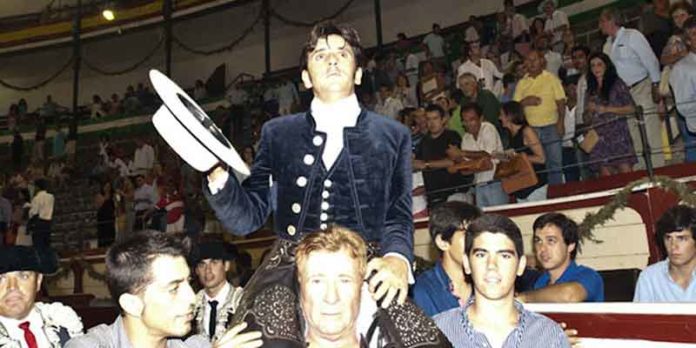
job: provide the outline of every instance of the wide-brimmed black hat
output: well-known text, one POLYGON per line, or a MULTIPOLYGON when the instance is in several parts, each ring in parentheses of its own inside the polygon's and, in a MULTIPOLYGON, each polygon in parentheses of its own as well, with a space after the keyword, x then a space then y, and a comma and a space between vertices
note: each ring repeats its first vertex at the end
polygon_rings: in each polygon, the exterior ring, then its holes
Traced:
POLYGON ((192 265, 196 265, 201 261, 207 259, 215 259, 229 261, 235 260, 238 254, 237 248, 233 245, 222 241, 207 241, 201 243, 196 247, 193 248, 190 259, 192 265))
POLYGON ((57 255, 53 250, 47 249, 37 249, 33 247, 21 246, 5 246, 0 248, 0 274, 16 271, 33 271, 44 274, 51 274, 57 272, 58 262, 57 255))

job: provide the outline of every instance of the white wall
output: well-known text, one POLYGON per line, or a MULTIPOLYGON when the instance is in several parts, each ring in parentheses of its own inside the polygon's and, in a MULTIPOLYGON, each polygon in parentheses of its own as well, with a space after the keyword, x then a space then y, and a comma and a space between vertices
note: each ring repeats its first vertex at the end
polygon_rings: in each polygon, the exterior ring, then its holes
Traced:
MULTIPOLYGON (((397 33, 403 31, 410 35, 427 32, 435 21, 447 26, 463 22, 472 14, 486 14, 502 8, 502 0, 481 1, 473 0, 382 0, 383 39, 387 42, 394 40, 397 33)), ((196 79, 208 77, 220 63, 227 63, 229 80, 243 71, 258 76, 264 72, 263 22, 259 22, 251 35, 232 51, 209 56, 194 55, 181 50, 175 43, 173 54, 173 77, 184 87, 191 86, 196 79)), ((260 7, 260 2, 221 11, 175 24, 174 32, 177 37, 191 46, 202 49, 211 49, 225 45, 235 39, 254 19, 260 7)), ((87 42, 82 46, 85 59, 105 70, 118 70, 128 66, 142 58, 160 40, 160 28, 132 33, 126 31, 119 36, 87 42)), ((28 54, 0 57, 0 79, 22 86, 32 85, 50 75, 70 57, 71 48, 50 48, 28 54)), ((146 81, 147 70, 151 68, 164 69, 163 49, 140 69, 128 74, 112 77, 97 74, 83 67, 81 75, 80 104, 87 104, 93 94, 99 94, 104 98, 115 92, 122 94, 128 85, 146 81)), ((298 65, 299 49, 308 34, 309 28, 288 26, 272 18, 271 43, 271 64, 273 71, 298 65)), ((0 87, 0 114, 5 114, 10 104, 22 97, 27 99, 30 109, 40 106, 48 93, 59 103, 68 107, 72 100, 72 70, 69 69, 56 80, 43 88, 28 92, 19 92, 0 87)), ((275 0, 270 2, 279 13, 294 20, 311 21, 334 13, 346 0, 275 0)), ((350 8, 335 21, 352 23, 360 33, 365 46, 376 46, 374 10, 374 0, 355 0, 350 8)))

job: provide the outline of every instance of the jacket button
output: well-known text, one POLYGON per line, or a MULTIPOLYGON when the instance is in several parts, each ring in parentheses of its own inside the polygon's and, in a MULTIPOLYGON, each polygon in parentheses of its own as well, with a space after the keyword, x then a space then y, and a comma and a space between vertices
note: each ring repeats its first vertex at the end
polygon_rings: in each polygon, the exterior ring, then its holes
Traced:
POLYGON ((320 229, 322 230, 326 230, 328 226, 326 225, 328 224, 323 223, 321 224, 320 225, 320 229))
POLYGON ((329 209, 329 203, 325 201, 324 200, 321 204, 321 209, 324 210, 324 211, 329 209))
POLYGON ((314 156, 310 155, 311 154, 306 154, 303 159, 304 163, 307 165, 312 165, 314 162, 314 156))
POLYGON ((316 146, 321 146, 323 142, 323 140, 321 136, 317 135, 313 137, 313 144, 316 146))
POLYGON ((324 199, 328 199, 330 195, 328 191, 323 191, 322 194, 322 198, 324 199))
POLYGON ((330 188, 332 185, 332 181, 328 179, 327 178, 324 182, 324 186, 327 188, 330 188))
POLYGON ((292 225, 289 225, 287 228, 287 232, 290 236, 294 236, 296 232, 296 228, 292 225))
POLYGON ((301 205, 297 203, 293 203, 295 204, 292 204, 291 209, 295 214, 299 214, 301 211, 301 205))
POLYGON ((307 178, 303 176, 301 176, 297 178, 296 182, 297 186, 301 187, 305 187, 307 184, 307 178))
POLYGON ((328 220, 328 214, 324 213, 321 213, 320 215, 320 219, 323 223, 324 222, 328 220))

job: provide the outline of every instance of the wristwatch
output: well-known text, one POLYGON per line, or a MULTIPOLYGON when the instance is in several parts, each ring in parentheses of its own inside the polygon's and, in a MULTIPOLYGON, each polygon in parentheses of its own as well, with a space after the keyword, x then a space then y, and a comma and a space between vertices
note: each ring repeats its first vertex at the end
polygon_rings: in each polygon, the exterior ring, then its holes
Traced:
POLYGON ((425 169, 430 169, 430 163, 429 162, 425 162, 425 169))

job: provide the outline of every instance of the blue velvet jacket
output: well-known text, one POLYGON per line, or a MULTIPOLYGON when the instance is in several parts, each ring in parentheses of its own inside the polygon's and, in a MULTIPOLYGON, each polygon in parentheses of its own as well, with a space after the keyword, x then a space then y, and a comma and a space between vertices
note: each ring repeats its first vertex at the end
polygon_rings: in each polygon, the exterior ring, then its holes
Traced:
POLYGON ((274 230, 280 238, 299 241, 303 234, 326 228, 328 224, 337 224, 358 232, 368 241, 380 242, 381 255, 395 251, 413 262, 413 242, 411 144, 410 133, 406 127, 393 120, 363 109, 354 127, 344 128, 344 148, 333 166, 328 169, 323 165, 322 156, 326 137, 325 133, 316 131, 314 119, 309 112, 281 117, 267 122, 262 128, 260 146, 249 176, 241 185, 232 174, 221 191, 213 195, 204 187, 207 199, 226 229, 242 236, 255 231, 263 225, 270 213, 274 210, 274 230))

